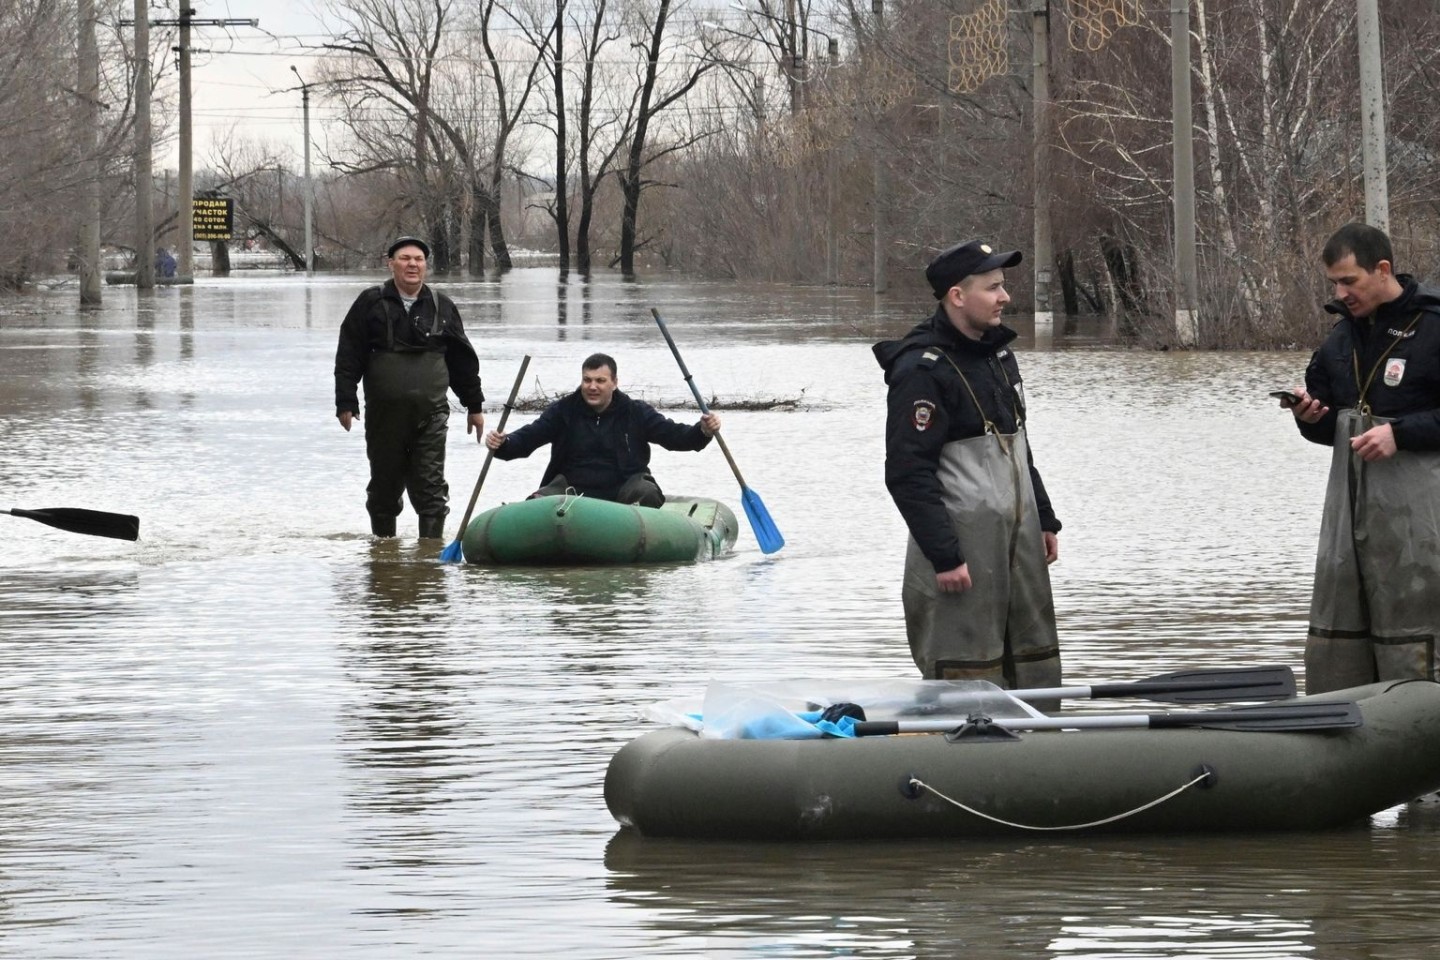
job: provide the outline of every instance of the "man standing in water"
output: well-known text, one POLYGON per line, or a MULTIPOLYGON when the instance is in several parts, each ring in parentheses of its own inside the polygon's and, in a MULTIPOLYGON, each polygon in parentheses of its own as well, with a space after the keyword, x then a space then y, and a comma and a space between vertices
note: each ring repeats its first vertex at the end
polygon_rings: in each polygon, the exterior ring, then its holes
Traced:
POLYGON ((1009 688, 1059 686, 1061 666, 1048 566, 1058 558, 1058 522, 1033 461, 1024 428, 1025 402, 1017 361, 1009 346, 1017 334, 1001 323, 1001 310, 1009 301, 1003 270, 1022 261, 1019 251, 997 253, 979 241, 968 241, 942 252, 925 270, 939 309, 900 340, 882 342, 873 347, 888 386, 885 482, 910 532, 902 594, 910 650, 924 677, 934 679, 981 679, 1009 688))
POLYGON ((1307 693, 1319 693, 1381 680, 1436 678, 1436 645, 1440 640, 1440 466, 1440 290, 1395 272, 1391 240, 1378 228, 1354 222, 1333 233, 1321 255, 1336 298, 1324 307, 1339 318, 1310 361, 1298 403, 1285 400, 1306 440, 1333 447, 1316 564, 1305 657, 1307 693))
POLYGON ((530 498, 574 492, 599 499, 658 508, 664 504, 664 496, 649 468, 652 443, 673 451, 698 451, 704 449, 721 427, 721 418, 711 411, 689 426, 664 417, 649 404, 620 392, 615 358, 599 352, 583 360, 581 385, 573 393, 550 404, 535 421, 511 433, 490 432, 484 441, 500 460, 524 459, 541 446, 551 444, 551 455, 540 485, 530 498))
POLYGON ((419 517, 420 537, 442 539, 449 491, 444 474, 446 427, 449 411, 446 390, 453 390, 467 411, 467 430, 483 440, 483 397, 476 353, 465 333, 458 310, 451 299, 424 284, 430 248, 423 240, 409 236, 397 238, 386 251, 391 277, 385 284, 362 291, 342 323, 334 368, 337 418, 347 433, 360 414, 356 385, 364 381, 366 400, 365 436, 370 473, 366 504, 375 536, 393 537, 405 492, 419 517))

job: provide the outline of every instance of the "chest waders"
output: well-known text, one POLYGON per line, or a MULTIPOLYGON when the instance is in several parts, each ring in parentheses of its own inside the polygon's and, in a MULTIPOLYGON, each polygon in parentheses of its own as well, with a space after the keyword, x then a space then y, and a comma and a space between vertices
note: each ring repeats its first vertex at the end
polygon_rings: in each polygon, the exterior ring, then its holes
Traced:
POLYGON ((1320 534, 1305 656, 1307 693, 1318 693, 1383 680, 1421 678, 1437 679, 1436 640, 1440 633, 1440 453, 1400 451, 1388 459, 1367 463, 1352 452, 1349 440, 1390 419, 1373 416, 1365 397, 1379 367, 1416 321, 1419 314, 1379 357, 1362 383, 1358 352, 1352 353, 1359 396, 1356 408, 1339 410, 1320 534))
POLYGON ((912 537, 908 541, 902 599, 911 654, 925 679, 983 679, 1008 688, 1060 686, 1061 667, 1052 596, 1037 506, 1026 460, 1027 447, 1023 423, 1016 410, 1016 433, 1002 435, 989 420, 964 375, 955 368, 985 422, 985 434, 948 443, 941 450, 938 473, 948 517, 963 549, 973 586, 963 593, 940 593, 933 568, 912 537))
MULTIPOLYGON (((363 380, 365 389, 365 434, 371 477, 367 490, 367 508, 372 518, 372 528, 378 535, 394 535, 394 521, 402 509, 402 491, 420 518, 421 536, 441 537, 444 518, 447 514, 448 488, 444 472, 449 377, 444 353, 396 345, 393 322, 387 304, 386 349, 371 353, 363 380)), ((444 325, 438 303, 430 337, 438 336, 444 325)))

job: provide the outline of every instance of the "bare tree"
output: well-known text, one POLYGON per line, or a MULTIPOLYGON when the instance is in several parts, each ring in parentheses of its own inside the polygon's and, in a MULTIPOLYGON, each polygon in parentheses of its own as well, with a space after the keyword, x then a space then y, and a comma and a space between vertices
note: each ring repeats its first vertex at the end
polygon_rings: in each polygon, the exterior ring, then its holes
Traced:
POLYGON ((345 30, 325 48, 351 55, 350 59, 327 64, 324 83, 328 94, 341 106, 344 124, 354 141, 350 159, 338 165, 352 175, 384 170, 393 173, 401 189, 392 206, 395 221, 378 227, 389 233, 406 219, 418 218, 427 232, 436 270, 450 269, 460 244, 462 202, 469 202, 470 271, 483 271, 483 243, 491 196, 483 158, 478 156, 475 145, 447 115, 443 53, 452 8, 451 0, 396 6, 382 0, 347 0, 337 9, 345 30), (458 180, 467 186, 463 196, 456 188, 458 180))
POLYGON ((506 161, 511 139, 524 119, 527 103, 534 89, 562 17, 547 18, 537 5, 528 8, 524 3, 506 5, 494 0, 481 0, 479 12, 479 38, 488 70, 494 109, 493 132, 490 154, 490 182, 491 200, 487 211, 493 253, 498 266, 507 270, 512 263, 501 222, 501 187, 507 170, 506 161), (517 45, 507 44, 502 47, 499 29, 512 25, 518 29, 529 47, 516 64, 517 45))
POLYGON ((635 269, 635 256, 638 245, 638 212, 641 193, 648 184, 646 169, 657 160, 686 149, 712 132, 711 128, 679 127, 669 130, 652 130, 666 110, 682 102, 703 76, 719 66, 719 61, 707 56, 695 56, 693 44, 673 41, 667 34, 673 6, 672 0, 658 0, 653 9, 637 9, 634 48, 644 51, 645 59, 637 69, 638 93, 625 166, 619 175, 623 201, 619 262, 622 273, 633 276, 635 269))

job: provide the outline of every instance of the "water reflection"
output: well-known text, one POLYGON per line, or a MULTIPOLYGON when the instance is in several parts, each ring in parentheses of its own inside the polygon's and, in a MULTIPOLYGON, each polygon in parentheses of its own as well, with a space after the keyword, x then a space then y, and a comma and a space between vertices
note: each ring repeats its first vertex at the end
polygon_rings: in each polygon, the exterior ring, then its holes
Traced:
MULTIPOLYGON (((650 628, 663 629, 666 617, 656 614, 652 592, 656 585, 672 578, 667 575, 676 568, 667 565, 654 568, 617 566, 589 568, 501 568, 482 571, 490 591, 506 598, 506 605, 515 604, 534 609, 542 626, 541 635, 565 638, 550 654, 541 654, 563 671, 602 671, 610 668, 609 660, 633 654, 626 643, 637 635, 644 636, 650 628)), ((479 569, 466 572, 483 575, 479 569)))
POLYGON ((615 834, 604 851, 611 898, 639 914, 659 943, 704 943, 714 956, 743 955, 785 944, 786 955, 890 957, 1043 956, 1058 958, 1278 958, 1318 956, 1349 959, 1405 955, 1405 947, 1428 939, 1429 907, 1440 888, 1440 880, 1408 854, 1393 832, 1352 829, 1314 837, 1168 837, 1023 845, 990 843, 769 846, 643 840, 625 829, 615 834))
MULTIPOLYGON (((970 957, 1237 956, 1411 957, 1430 941, 1440 853, 1440 804, 1401 807, 1356 830, 1315 836, 1052 843, 774 847, 626 842, 605 810, 600 787, 612 752, 644 729, 647 703, 702 691, 709 677, 913 676, 898 603, 905 531, 882 485, 884 388, 868 344, 903 331, 931 309, 921 298, 700 281, 628 283, 602 271, 589 279, 520 268, 493 282, 446 278, 477 344, 494 403, 528 352, 534 354, 528 389, 571 390, 586 340, 620 358, 626 382, 688 418, 691 400, 647 308, 667 316, 704 391, 740 398, 805 397, 799 410, 734 411, 726 426, 735 455, 787 537, 786 550, 765 558, 745 528, 734 555, 711 563, 638 569, 494 570, 437 563, 439 545, 355 536, 364 526, 363 441, 334 427, 330 377, 338 319, 377 276, 235 276, 137 297, 107 296, 105 310, 81 315, 71 292, 0 301, 0 470, 21 507, 83 506, 141 515, 143 542, 100 541, 0 516, 0 753, 11 794, 0 808, 0 937, 16 956, 473 956, 476 951, 575 960, 683 956, 970 957)), ((1017 317, 1037 459, 1066 524, 1054 580, 1068 682, 1128 680, 1188 667, 1300 662, 1326 454, 1298 439, 1264 394, 1301 376, 1302 354, 1139 353, 1105 346, 1102 321, 1085 320, 1044 347, 1017 317)), ((666 489, 736 500, 734 477, 716 450, 656 460, 666 489)), ((533 460, 492 470, 481 507, 528 494, 542 466, 533 460)), ((454 489, 468 494, 484 452, 454 426, 454 489)))
MULTIPOLYGON (((178 301, 179 357, 182 362, 189 362, 195 360, 195 319, 194 300, 183 291, 178 301)), ((193 400, 193 396, 185 393, 183 400, 187 405, 193 400)))
POLYGON ((359 609, 340 648, 339 669, 347 687, 338 718, 344 760, 364 769, 349 801, 359 809, 423 817, 446 784, 465 778, 473 760, 464 754, 473 741, 466 736, 454 698, 458 681, 466 677, 474 662, 447 620, 446 570, 431 551, 390 539, 371 542, 360 582, 352 581, 353 571, 347 569, 336 587, 342 601, 359 609))

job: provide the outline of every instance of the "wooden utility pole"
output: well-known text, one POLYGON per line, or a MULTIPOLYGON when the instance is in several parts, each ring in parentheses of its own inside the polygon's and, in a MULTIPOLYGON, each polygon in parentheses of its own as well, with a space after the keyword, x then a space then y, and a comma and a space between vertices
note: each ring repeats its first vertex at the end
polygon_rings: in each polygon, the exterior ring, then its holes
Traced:
MULTIPOLYGON (((193 198, 191 98, 191 28, 198 26, 258 26, 258 19, 195 19, 195 9, 182 5, 179 18, 150 20, 144 24, 144 45, 139 44, 142 31, 141 21, 146 21, 147 4, 142 0, 135 0, 135 20, 138 56, 143 77, 145 113, 142 136, 137 92, 137 157, 144 150, 148 167, 150 129, 149 114, 148 26, 179 26, 179 45, 173 49, 177 54, 179 90, 179 195, 177 200, 180 237, 177 261, 177 278, 187 282, 193 279, 193 198)), ((141 205, 141 192, 148 198, 151 180, 147 174, 142 183, 137 183, 137 207, 141 205)), ((137 285, 147 262, 153 272, 153 252, 146 259, 137 248, 137 257, 145 262, 137 264, 137 285)), ((145 245, 153 250, 153 226, 145 245)), ((142 214, 137 211, 137 231, 142 214)), ((137 161, 137 182, 141 172, 137 161)), ((123 26, 131 21, 121 20, 123 26)))
MULTIPOLYGON (((839 262, 836 207, 836 182, 838 175, 837 164, 838 144, 832 143, 827 149, 826 179, 827 191, 826 278, 827 285, 836 285, 839 281, 839 262)), ((839 66, 839 46, 838 39, 832 36, 827 36, 827 48, 829 68, 832 72, 839 66)))
POLYGON ((290 69, 301 83, 304 145, 303 155, 304 199, 304 230, 306 276, 314 276, 313 217, 313 189, 311 177, 310 99, 309 85, 304 82, 295 66, 291 65, 290 69))
POLYGON ((1386 146, 1386 130, 1380 31, 1377 0, 1357 0, 1357 27, 1362 125, 1362 154, 1367 224, 1389 233, 1389 219, 1386 146))
POLYGON ((1197 273, 1190 51, 1190 0, 1172 0, 1172 93, 1174 240, 1175 298, 1175 319, 1177 340, 1183 345, 1193 345, 1198 339, 1196 308, 1198 284, 1197 273))
POLYGON ((151 66, 149 52, 148 0, 134 0, 134 29, 135 55, 137 59, 135 84, 136 120, 134 163, 135 191, 135 281, 137 289, 151 289, 155 286, 154 263, 155 255, 153 189, 151 107, 151 66))
POLYGON ((180 234, 177 268, 178 277, 193 279, 193 209, 191 63, 191 29, 195 9, 182 5, 179 21, 178 72, 179 96, 179 136, 178 215, 180 234))
POLYGON ((1054 318, 1051 300, 1052 238, 1048 201, 1049 185, 1049 169, 1046 141, 1048 135, 1050 94, 1048 80, 1049 0, 1035 0, 1032 6, 1032 64, 1033 70, 1032 109, 1033 139, 1032 143, 1034 252, 1034 321, 1037 333, 1052 328, 1054 318))
MULTIPOLYGON (((887 225, 889 184, 883 149, 882 135, 885 128, 883 115, 886 108, 883 101, 877 107, 876 125, 872 158, 873 198, 872 212, 873 254, 873 291, 877 294, 888 292, 887 260, 890 245, 887 225)), ((872 11, 874 22, 874 36, 872 46, 872 64, 876 64, 882 54, 879 48, 884 32, 884 0, 872 0, 872 11)), ((888 96, 888 91, 881 91, 882 96, 888 96)))
POLYGON ((78 25, 77 60, 78 66, 77 91, 79 95, 81 126, 79 144, 81 152, 82 206, 79 257, 80 301, 82 305, 99 305, 101 301, 101 235, 100 164, 98 155, 99 133, 99 62, 96 35, 96 14, 94 0, 79 0, 77 8, 78 25))

